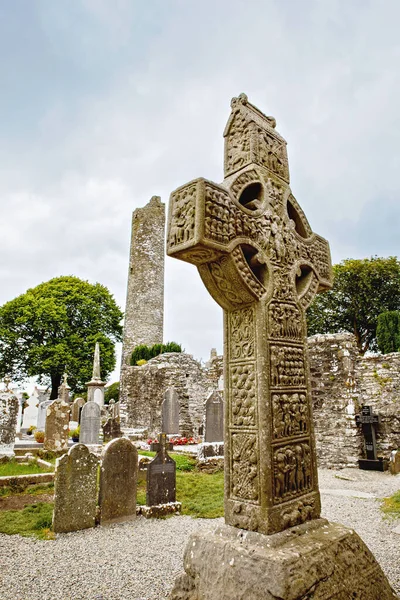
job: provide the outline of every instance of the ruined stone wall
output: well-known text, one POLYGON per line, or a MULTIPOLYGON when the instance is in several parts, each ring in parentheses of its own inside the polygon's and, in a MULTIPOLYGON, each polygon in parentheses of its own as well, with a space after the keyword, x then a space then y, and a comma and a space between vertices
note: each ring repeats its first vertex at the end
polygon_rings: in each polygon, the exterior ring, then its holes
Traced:
POLYGON ((354 336, 350 334, 315 335, 308 339, 314 417, 318 462, 319 466, 332 467, 342 467, 348 465, 357 465, 357 460, 363 456, 363 435, 355 423, 355 416, 363 404, 372 405, 375 413, 382 415, 382 421, 377 431, 377 454, 389 459, 390 451, 400 447, 400 353, 367 357, 360 356, 354 336))
POLYGON ((120 383, 120 394, 121 400, 125 400, 127 368, 132 350, 139 344, 151 345, 163 342, 164 271, 165 206, 158 197, 154 196, 146 206, 135 210, 132 216, 132 230, 129 266, 122 353, 120 383))
POLYGON ((126 367, 126 396, 121 405, 121 419, 126 427, 145 428, 150 432, 158 433, 161 429, 161 406, 165 391, 170 387, 175 387, 180 403, 180 434, 188 436, 197 435, 199 428, 203 423, 204 403, 209 393, 217 387, 218 380, 222 372, 222 357, 217 357, 211 361, 210 368, 205 368, 190 355, 183 353, 166 353, 153 358, 146 365, 126 367))

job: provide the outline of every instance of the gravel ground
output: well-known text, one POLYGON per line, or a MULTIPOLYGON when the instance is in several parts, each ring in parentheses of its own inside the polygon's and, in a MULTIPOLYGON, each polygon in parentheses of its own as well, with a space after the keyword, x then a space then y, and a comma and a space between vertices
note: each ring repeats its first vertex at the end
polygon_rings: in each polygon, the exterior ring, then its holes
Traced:
MULTIPOLYGON (((147 520, 139 516, 135 522, 58 535, 56 541, 41 541, 15 536, 0 535, 0 600, 160 600, 166 598, 176 576, 182 569, 182 554, 189 535, 195 531, 212 529, 223 519, 211 520, 175 517, 164 520, 147 520)), ((354 528, 372 550, 395 589, 400 595, 400 536, 392 531, 400 522, 383 519, 379 507, 379 498, 391 495, 400 488, 400 475, 395 477, 384 473, 359 471, 354 469, 345 469, 340 471, 320 470, 319 475, 324 517, 354 528)))

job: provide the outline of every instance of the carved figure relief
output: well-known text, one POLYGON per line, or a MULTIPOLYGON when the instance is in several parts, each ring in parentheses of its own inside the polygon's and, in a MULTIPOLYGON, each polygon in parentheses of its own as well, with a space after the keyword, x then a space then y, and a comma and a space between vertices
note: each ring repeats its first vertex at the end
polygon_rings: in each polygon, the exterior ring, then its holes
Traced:
POLYGON ((303 435, 308 434, 308 410, 306 393, 294 393, 292 394, 272 394, 272 400, 273 422, 273 433, 274 439, 303 435))
POLYGON ((172 195, 171 200, 173 204, 171 223, 169 233, 169 246, 173 247, 188 241, 194 237, 195 219, 196 183, 180 189, 172 195))
POLYGON ((279 503, 287 500, 297 495, 306 493, 312 489, 311 474, 311 451, 308 443, 300 443, 281 447, 274 452, 274 502, 279 503))
POLYGON ((271 377, 271 387, 297 387, 305 385, 304 350, 299 348, 288 346, 270 346, 270 353, 271 377))
POLYGON ((238 498, 253 501, 257 501, 259 496, 258 489, 258 452, 256 435, 245 433, 233 433, 231 445, 232 466, 231 477, 231 487, 232 495, 238 498))
POLYGON ((254 363, 239 365, 231 367, 230 387, 231 391, 231 415, 232 425, 237 426, 243 426, 250 427, 256 425, 256 378, 255 376, 254 363))
POLYGON ((315 508, 315 504, 313 498, 312 498, 307 501, 299 501, 293 506, 282 514, 282 521, 284 529, 298 525, 312 519, 315 508))
POLYGON ((206 186, 205 213, 204 225, 205 227, 205 236, 220 243, 227 244, 235 235, 235 231, 232 202, 227 192, 222 191, 210 186, 206 186))
POLYGON ((261 164, 274 173, 286 180, 289 178, 287 156, 286 155, 286 144, 278 139, 270 133, 262 128, 258 128, 257 132, 258 136, 258 158, 261 164))
POLYGON ((296 305, 291 304, 271 302, 269 309, 269 328, 270 336, 274 338, 286 338, 296 340, 301 340, 303 336, 302 318, 299 310, 296 305))
POLYGON ((231 312, 229 316, 230 338, 230 356, 231 360, 241 360, 254 358, 255 352, 255 337, 254 312, 252 308, 246 308, 231 312))
POLYGON ((232 172, 237 170, 249 162, 250 162, 250 131, 248 126, 246 117, 238 110, 234 117, 230 129, 228 137, 228 147, 226 157, 226 172, 232 172))

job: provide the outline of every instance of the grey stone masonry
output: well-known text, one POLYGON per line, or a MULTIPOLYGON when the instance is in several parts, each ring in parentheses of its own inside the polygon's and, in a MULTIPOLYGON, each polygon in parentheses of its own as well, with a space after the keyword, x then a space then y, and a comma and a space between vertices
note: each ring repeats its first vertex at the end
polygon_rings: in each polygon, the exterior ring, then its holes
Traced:
POLYGON ((121 400, 121 421, 126 427, 145 428, 151 433, 156 433, 162 429, 161 410, 164 394, 168 388, 174 387, 178 395, 180 406, 179 417, 180 421, 179 434, 188 436, 197 435, 203 423, 204 411, 204 403, 209 393, 216 389, 222 372, 222 362, 221 357, 216 357, 209 368, 205 368, 189 354, 183 353, 164 353, 152 359, 142 366, 131 366, 126 368, 125 391, 125 401, 121 400))
POLYGON ((357 466, 358 459, 363 457, 363 436, 355 421, 355 415, 359 413, 363 404, 373 406, 373 412, 380 415, 380 423, 377 429, 377 454, 389 460, 391 451, 398 449, 400 445, 400 353, 364 357, 359 354, 354 335, 347 333, 337 334, 315 335, 308 339, 313 407, 318 461, 319 466, 333 468, 348 466, 357 466))
POLYGON ((129 363, 130 356, 135 346, 142 344, 152 345, 163 342, 164 269, 165 211, 165 206, 158 196, 153 196, 147 206, 134 210, 132 218, 132 230, 124 327, 120 383, 120 399, 124 402, 126 394, 126 367, 129 363))
POLYGON ((19 403, 17 398, 9 389, 4 391, 0 392, 0 458, 7 457, 14 457, 14 447, 17 424, 17 417, 19 410, 19 403))

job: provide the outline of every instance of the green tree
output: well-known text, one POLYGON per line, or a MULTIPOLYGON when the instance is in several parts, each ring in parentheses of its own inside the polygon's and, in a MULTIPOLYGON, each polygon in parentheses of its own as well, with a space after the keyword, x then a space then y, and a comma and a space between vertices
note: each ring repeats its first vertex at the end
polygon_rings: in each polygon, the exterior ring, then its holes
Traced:
POLYGON ((162 344, 158 343, 152 346, 148 346, 144 344, 139 345, 134 348, 131 355, 130 364, 134 366, 138 364, 139 361, 143 360, 147 361, 163 353, 177 352, 179 353, 183 351, 181 345, 174 342, 167 342, 166 344, 162 344))
POLYGON ((68 373, 68 382, 73 391, 85 391, 85 383, 91 379, 95 342, 99 341, 101 361, 101 372, 103 380, 115 368, 114 343, 122 338, 121 320, 123 315, 107 288, 97 283, 92 284, 71 276, 62 276, 41 284, 2 306, 0 310, 0 377, 7 373, 16 381, 21 381, 27 377, 38 376, 39 383, 51 381, 51 399, 55 398, 64 372, 68 373))
POLYGON ((373 257, 369 259, 348 259, 333 267, 334 273, 334 281, 333 288, 329 291, 318 295, 307 311, 308 335, 319 333, 331 333, 347 331, 355 335, 359 350, 363 354, 368 350, 377 350, 376 332, 378 316, 382 312, 400 310, 400 263, 396 257, 383 258, 373 257))
POLYGON ((109 404, 109 403, 112 398, 116 402, 120 401, 119 400, 119 382, 115 382, 105 388, 105 394, 104 398, 105 404, 109 404))
POLYGON ((397 352, 400 351, 400 311, 387 311, 378 315, 377 326, 377 342, 379 350, 383 353, 397 352))

